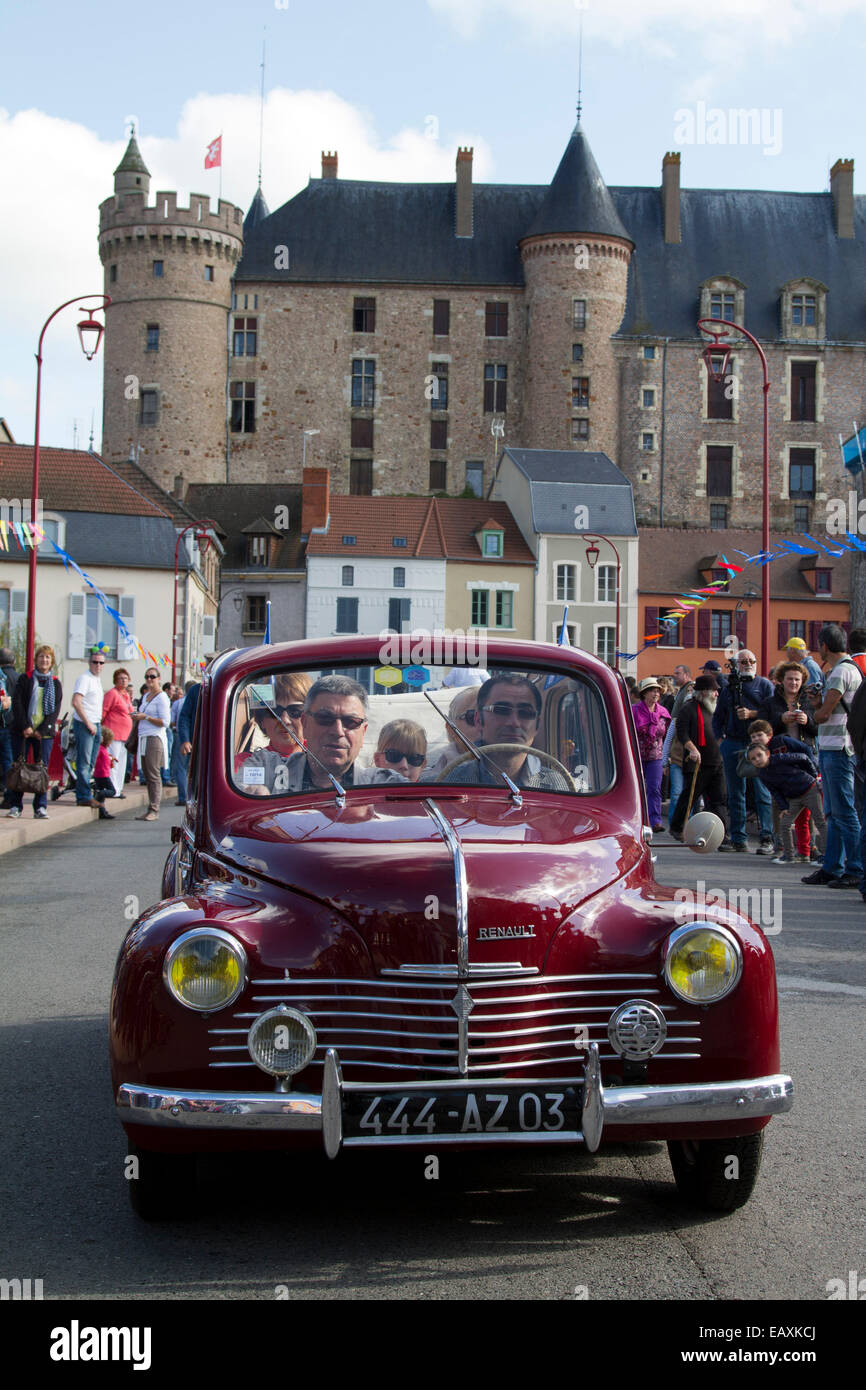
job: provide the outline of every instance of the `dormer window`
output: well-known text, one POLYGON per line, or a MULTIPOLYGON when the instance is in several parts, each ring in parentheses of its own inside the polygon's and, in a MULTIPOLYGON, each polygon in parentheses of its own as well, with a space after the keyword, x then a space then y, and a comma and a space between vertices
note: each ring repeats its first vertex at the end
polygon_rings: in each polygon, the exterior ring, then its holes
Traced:
POLYGON ((268 536, 255 534, 248 537, 247 548, 247 565, 266 567, 268 562, 268 536))
POLYGON ((492 524, 487 524, 477 533, 482 554, 485 558, 502 558, 504 550, 504 532, 501 527, 497 527, 492 524))
POLYGON ((724 320, 738 324, 743 324, 745 313, 745 284, 731 276, 715 276, 701 284, 700 309, 700 317, 706 319, 724 320))
POLYGON ((818 340, 826 337, 826 302, 827 286, 809 276, 789 282, 783 286, 780 305, 781 313, 781 337, 785 339, 806 340, 818 340))

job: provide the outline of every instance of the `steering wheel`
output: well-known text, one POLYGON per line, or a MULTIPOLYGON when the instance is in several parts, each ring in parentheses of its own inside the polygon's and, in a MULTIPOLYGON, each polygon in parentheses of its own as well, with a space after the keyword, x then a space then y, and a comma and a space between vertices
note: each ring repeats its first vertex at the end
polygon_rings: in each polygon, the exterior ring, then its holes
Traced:
MULTIPOLYGON (((567 784, 572 791, 577 793, 578 789, 572 776, 564 765, 552 755, 545 751, 524 744, 508 743, 483 744, 483 753, 489 754, 497 752, 524 753, 552 765, 565 777, 567 784)), ((475 760, 472 753, 467 752, 447 765, 433 781, 440 784, 447 774, 453 769, 470 760, 475 760)))

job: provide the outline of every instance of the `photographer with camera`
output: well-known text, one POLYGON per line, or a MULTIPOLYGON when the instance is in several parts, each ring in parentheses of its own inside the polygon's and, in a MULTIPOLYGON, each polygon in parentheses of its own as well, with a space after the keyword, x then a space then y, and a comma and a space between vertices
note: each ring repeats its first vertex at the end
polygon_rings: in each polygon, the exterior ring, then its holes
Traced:
MULTIPOLYGON (((727 786, 730 821, 730 838, 723 841, 719 851, 747 852, 746 821, 746 780, 737 772, 737 762, 749 743, 748 723, 756 718, 759 707, 773 696, 774 690, 770 681, 756 674, 756 659, 753 652, 744 647, 728 660, 728 679, 720 695, 713 721, 714 734, 719 739, 727 786)), ((755 853, 771 856, 775 853, 772 826, 772 799, 768 790, 759 782, 753 781, 754 796, 760 827, 760 843, 755 853)))
POLYGON ((855 807, 854 778, 855 752, 848 728, 848 718, 854 697, 863 679, 859 666, 847 655, 845 632, 836 624, 828 624, 819 632, 818 645, 822 663, 828 667, 823 696, 817 691, 812 692, 813 718, 818 727, 818 748, 827 831, 823 866, 801 880, 809 884, 824 884, 836 888, 859 888, 863 877, 860 847, 860 823, 855 807))

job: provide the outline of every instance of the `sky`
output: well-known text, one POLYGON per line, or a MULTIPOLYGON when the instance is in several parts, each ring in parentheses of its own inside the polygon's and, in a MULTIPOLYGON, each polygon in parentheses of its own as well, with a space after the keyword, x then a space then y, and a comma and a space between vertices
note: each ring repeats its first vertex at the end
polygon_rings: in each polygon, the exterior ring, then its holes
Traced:
MULTIPOLYGON (((97 0, 6 0, 0 16, 0 227, 0 294, 6 331, 0 337, 0 411, 18 442, 33 441, 35 356, 42 324, 57 306, 78 293, 99 295, 104 287, 97 246, 98 204, 113 192, 113 172, 125 148, 131 119, 156 190, 219 195, 219 172, 203 170, 205 147, 223 133, 222 196, 247 208, 257 184, 263 41, 266 49, 262 188, 272 212, 320 173, 321 150, 338 150, 340 176, 357 179, 451 181, 457 145, 473 145, 476 182, 549 183, 575 123, 581 27, 583 126, 607 185, 658 186, 664 152, 681 150, 683 186, 825 191, 835 158, 855 158, 855 193, 866 186, 862 77, 866 55, 866 0, 728 0, 717 6, 686 0, 337 0, 317 5, 305 0, 149 0, 144 7, 97 0), (747 109, 760 115, 747 130, 730 113, 747 109)), ((101 437, 101 355, 87 364, 77 343, 75 303, 55 318, 45 334, 41 439, 44 445, 87 447, 93 419, 96 449, 101 437)))

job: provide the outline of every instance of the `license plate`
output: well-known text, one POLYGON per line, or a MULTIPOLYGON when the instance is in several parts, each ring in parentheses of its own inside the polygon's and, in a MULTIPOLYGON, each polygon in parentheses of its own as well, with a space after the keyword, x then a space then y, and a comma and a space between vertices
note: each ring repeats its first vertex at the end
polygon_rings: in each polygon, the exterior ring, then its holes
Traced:
POLYGON ((343 1131, 345 1138, 446 1135, 555 1133, 560 1130, 579 1130, 581 1122, 581 1088, 577 1086, 553 1086, 533 1088, 479 1087, 471 1091, 434 1089, 401 1093, 344 1092, 343 1131))

